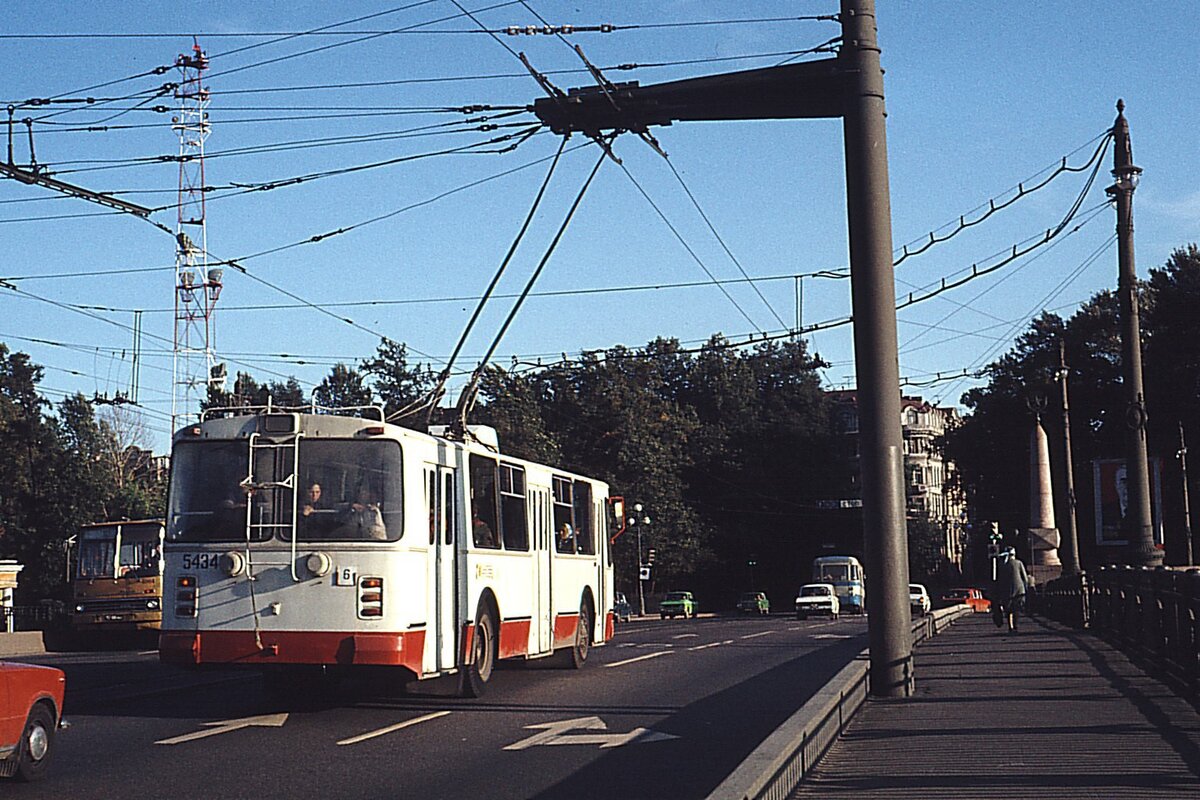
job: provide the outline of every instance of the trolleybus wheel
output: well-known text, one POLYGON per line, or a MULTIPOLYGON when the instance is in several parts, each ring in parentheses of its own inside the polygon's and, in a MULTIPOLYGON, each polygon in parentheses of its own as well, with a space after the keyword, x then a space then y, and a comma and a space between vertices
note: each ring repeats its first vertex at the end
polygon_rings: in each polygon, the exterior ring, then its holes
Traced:
POLYGON ((45 705, 38 703, 31 711, 24 727, 15 757, 17 761, 15 776, 19 781, 34 781, 44 776, 55 747, 55 723, 53 714, 45 705))
POLYGON ((480 609, 475 625, 472 639, 469 663, 464 666, 461 672, 460 693, 465 697, 477 698, 482 696, 495 666, 496 654, 496 626, 490 611, 487 607, 480 609))
POLYGON ((582 669, 587 659, 589 651, 591 634, 591 611, 586 599, 581 605, 575 639, 571 649, 569 666, 575 669, 582 669))

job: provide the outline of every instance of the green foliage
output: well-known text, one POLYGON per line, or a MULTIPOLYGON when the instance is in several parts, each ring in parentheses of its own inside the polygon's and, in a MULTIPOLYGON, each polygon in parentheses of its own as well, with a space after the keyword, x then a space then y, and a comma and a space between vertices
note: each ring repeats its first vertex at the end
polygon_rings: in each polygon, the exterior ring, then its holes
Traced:
MULTIPOLYGON (((1060 387, 1052 378, 1058 363, 1058 342, 1065 342, 1071 417, 1071 438, 1081 553, 1085 566, 1113 556, 1090 552, 1094 522, 1091 460, 1101 458, 1122 458, 1125 451, 1125 399, 1121 379, 1120 324, 1116 294, 1107 291, 1096 294, 1065 321, 1050 313, 1035 319, 1010 351, 989 367, 989 384, 964 394, 962 401, 972 412, 946 440, 947 454, 956 461, 974 518, 999 520, 1004 531, 1027 526, 1029 503, 1029 442, 1033 416, 1024 398, 1038 391, 1050 400, 1041 420, 1049 438, 1056 482, 1063 480, 1060 387)), ((1161 458, 1165 466, 1163 499, 1169 564, 1179 560, 1172 552, 1183 545, 1176 531, 1182 523, 1175 458, 1181 422, 1189 435, 1200 430, 1200 314, 1200 250, 1193 244, 1175 251, 1162 268, 1150 269, 1148 281, 1138 284, 1149 456, 1161 458)), ((1057 517, 1064 519, 1064 508, 1058 507, 1057 517)))
POLYGON ((209 385, 207 399, 201 402, 202 409, 250 406, 265 406, 270 399, 272 405, 284 407, 300 407, 307 404, 304 390, 294 376, 282 381, 270 381, 261 384, 249 373, 239 371, 229 392, 209 385))
MULTIPOLYGON (((375 392, 383 403, 386 414, 390 416, 398 411, 419 405, 436 383, 436 378, 430 368, 421 364, 409 365, 407 348, 405 344, 385 339, 380 343, 374 356, 361 362, 359 366, 360 371, 370 378, 375 392)), ((395 423, 421 430, 425 428, 425 414, 418 413, 396 419, 395 423)))
MULTIPOLYGON (((550 463, 606 480, 614 493, 624 495, 629 508, 640 501, 651 524, 641 526, 642 549, 656 548, 655 583, 657 590, 682 587, 705 590, 718 606, 747 579, 739 573, 751 552, 771 553, 771 543, 797 540, 796 510, 811 510, 815 498, 831 496, 848 472, 833 444, 827 401, 820 389, 815 363, 800 342, 762 344, 749 353, 733 349, 719 336, 697 354, 681 352, 678 341, 660 338, 638 349, 619 347, 533 372, 516 373, 488 372, 481 385, 482 403, 474 420, 495 426, 505 453, 550 463)), ((614 544, 618 583, 635 593, 629 583, 637 565, 636 528, 614 544)), ((797 578, 794 566, 783 559, 761 569, 778 571, 790 592, 797 578)))
POLYGON ((314 389, 313 397, 315 404, 328 408, 341 408, 371 405, 374 401, 372 392, 365 384, 364 375, 353 368, 339 362, 332 369, 330 374, 314 389))
POLYGON ((907 545, 910 581, 918 582, 927 581, 941 571, 945 565, 944 542, 945 533, 941 526, 935 524, 926 516, 909 517, 906 524, 908 540, 907 545))
POLYGON ((26 567, 20 577, 19 594, 22 602, 65 593, 66 540, 83 524, 108 519, 152 517, 163 513, 163 480, 149 469, 148 457, 119 430, 116 418, 98 420, 90 403, 79 394, 63 399, 55 416, 36 390, 42 373, 23 353, 12 353, 0 343, 0 453, 0 522, 0 557, 16 559, 26 567))

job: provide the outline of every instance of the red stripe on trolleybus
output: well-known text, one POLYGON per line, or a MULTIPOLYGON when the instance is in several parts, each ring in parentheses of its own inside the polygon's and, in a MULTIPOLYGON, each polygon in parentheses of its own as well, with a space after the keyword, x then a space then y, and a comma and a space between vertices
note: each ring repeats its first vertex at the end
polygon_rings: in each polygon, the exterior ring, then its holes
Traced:
POLYGON ((425 630, 396 633, 302 632, 261 632, 261 649, 253 631, 162 632, 159 643, 160 658, 163 662, 187 665, 210 664, 324 664, 401 666, 421 675, 425 630))
POLYGON ((573 644, 576 634, 579 616, 578 613, 556 615, 554 623, 554 643, 555 647, 573 644))
POLYGON ((502 622, 499 640, 499 658, 507 658, 520 655, 526 655, 529 651, 529 638, 531 621, 528 618, 524 619, 502 622))

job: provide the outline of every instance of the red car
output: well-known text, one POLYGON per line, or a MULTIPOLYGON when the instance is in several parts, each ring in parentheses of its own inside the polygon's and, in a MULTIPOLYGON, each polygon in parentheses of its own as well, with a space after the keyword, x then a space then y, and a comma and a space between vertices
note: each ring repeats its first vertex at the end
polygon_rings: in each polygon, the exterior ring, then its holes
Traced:
POLYGON ((960 603, 969 605, 975 613, 989 612, 991 603, 979 588, 955 588, 943 595, 941 600, 953 603, 960 603))
POLYGON ((0 661, 0 777, 12 777, 24 781, 36 780, 44 775, 54 750, 55 734, 60 725, 65 689, 65 674, 56 668, 0 661))

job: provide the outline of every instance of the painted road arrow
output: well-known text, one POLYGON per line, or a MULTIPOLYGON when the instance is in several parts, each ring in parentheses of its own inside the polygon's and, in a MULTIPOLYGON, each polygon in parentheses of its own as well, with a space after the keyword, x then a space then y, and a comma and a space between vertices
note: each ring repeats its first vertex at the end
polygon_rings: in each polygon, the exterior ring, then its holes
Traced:
POLYGON ((625 733, 592 733, 572 734, 572 730, 607 731, 607 724, 598 717, 592 716, 526 726, 526 729, 540 730, 540 732, 505 747, 504 750, 521 750, 536 746, 551 745, 599 745, 601 749, 616 747, 633 742, 639 743, 665 740, 679 737, 639 727, 625 733))
POLYGON ((283 726, 289 715, 284 713, 257 716, 225 721, 219 721, 203 723, 209 729, 158 741, 154 744, 167 745, 173 745, 221 734, 249 727, 279 727, 283 726))

